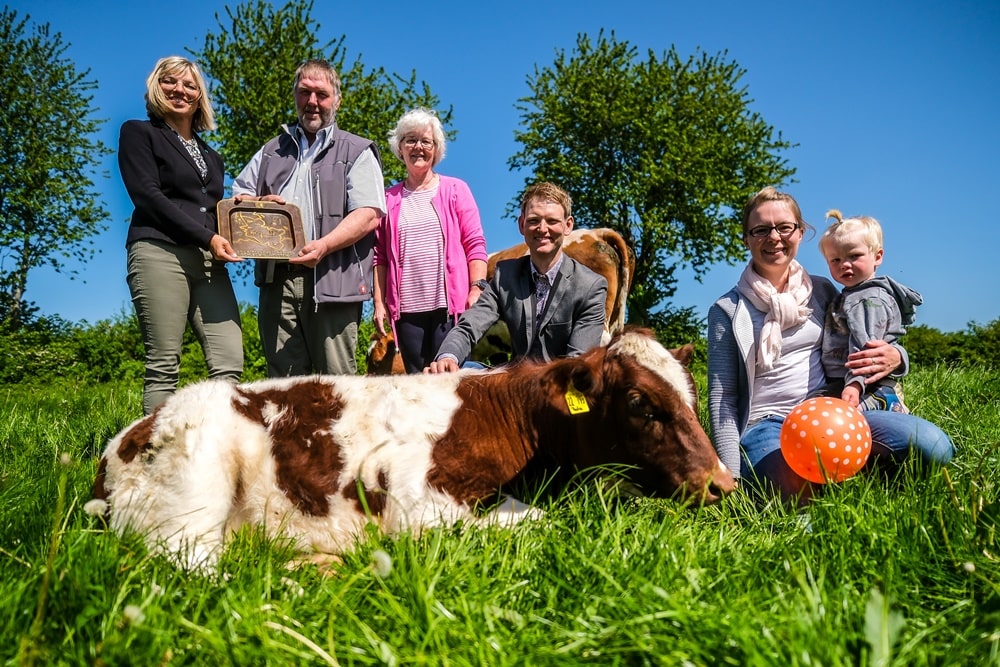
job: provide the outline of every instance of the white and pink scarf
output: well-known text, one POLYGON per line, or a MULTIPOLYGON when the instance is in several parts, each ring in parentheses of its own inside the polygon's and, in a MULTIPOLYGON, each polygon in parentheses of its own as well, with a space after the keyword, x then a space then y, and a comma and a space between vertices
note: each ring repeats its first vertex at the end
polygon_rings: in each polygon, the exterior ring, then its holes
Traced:
POLYGON ((779 292, 773 284, 754 271, 751 262, 744 270, 737 285, 737 290, 755 307, 766 314, 758 346, 757 364, 764 370, 770 370, 780 357, 782 346, 782 331, 805 322, 811 314, 811 309, 807 307, 812 291, 812 286, 810 277, 799 263, 793 260, 789 266, 788 278, 784 291, 779 292))

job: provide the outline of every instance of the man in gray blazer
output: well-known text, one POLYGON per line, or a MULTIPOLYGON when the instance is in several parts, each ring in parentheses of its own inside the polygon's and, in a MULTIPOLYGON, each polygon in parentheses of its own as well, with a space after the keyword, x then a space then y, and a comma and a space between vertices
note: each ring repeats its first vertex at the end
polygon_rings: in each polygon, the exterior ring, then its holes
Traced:
POLYGON ((572 201, 568 193, 552 183, 543 182, 529 187, 522 197, 518 226, 528 248, 529 256, 498 262, 492 280, 481 285, 482 292, 475 304, 465 311, 443 341, 436 358, 424 372, 454 372, 469 356, 476 342, 501 318, 509 328, 515 359, 524 357, 547 361, 555 358, 576 356, 600 344, 604 326, 607 283, 604 278, 562 252, 563 239, 573 228, 572 201))

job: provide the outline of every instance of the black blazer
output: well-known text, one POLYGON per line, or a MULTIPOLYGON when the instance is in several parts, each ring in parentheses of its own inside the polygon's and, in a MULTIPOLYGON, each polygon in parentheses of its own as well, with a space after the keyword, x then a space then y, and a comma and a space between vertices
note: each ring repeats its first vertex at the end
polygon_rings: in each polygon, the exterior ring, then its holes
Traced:
POLYGON ((124 123, 120 131, 118 161, 123 182, 135 207, 125 245, 141 239, 154 239, 181 245, 195 245, 208 250, 212 236, 217 232, 216 206, 224 193, 224 168, 222 158, 198 136, 197 141, 208 169, 205 179, 201 178, 195 162, 175 132, 161 120, 131 120, 124 123))

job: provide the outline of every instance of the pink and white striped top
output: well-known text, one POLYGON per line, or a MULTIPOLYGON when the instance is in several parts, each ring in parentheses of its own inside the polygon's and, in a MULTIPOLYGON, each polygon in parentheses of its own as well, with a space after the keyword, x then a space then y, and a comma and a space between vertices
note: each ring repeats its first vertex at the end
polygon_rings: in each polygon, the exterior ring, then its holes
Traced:
POLYGON ((431 202, 438 189, 438 185, 426 190, 414 191, 403 188, 398 226, 401 269, 401 277, 399 293, 401 313, 425 312, 447 307, 444 279, 444 241, 441 222, 431 202))

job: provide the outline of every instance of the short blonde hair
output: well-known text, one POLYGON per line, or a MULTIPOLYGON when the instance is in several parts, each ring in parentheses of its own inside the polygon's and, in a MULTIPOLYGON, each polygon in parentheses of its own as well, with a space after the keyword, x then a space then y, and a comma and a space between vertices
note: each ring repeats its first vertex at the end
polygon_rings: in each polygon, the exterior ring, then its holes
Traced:
POLYGON ((858 216, 845 219, 839 210, 831 209, 826 214, 827 219, 834 218, 834 222, 829 225, 820 238, 819 243, 820 250, 825 255, 828 242, 841 242, 850 237, 860 235, 867 247, 874 253, 883 249, 883 232, 879 223, 875 218, 868 216, 858 216))
POLYGON ((568 192, 556 185, 550 182, 541 182, 528 187, 521 198, 520 213, 523 218, 529 204, 534 200, 550 201, 562 207, 566 218, 572 217, 572 199, 568 192))
POLYGON ((189 73, 194 78, 199 90, 198 106, 193 117, 193 130, 197 132, 216 129, 213 110, 205 80, 200 70, 194 61, 178 56, 170 56, 159 59, 154 68, 147 78, 145 96, 147 115, 151 118, 163 120, 169 112, 171 108, 160 84, 161 79, 170 75, 179 75, 189 73))
POLYGON ((433 134, 436 148, 433 165, 435 166, 443 160, 446 154, 446 139, 441 121, 434 110, 418 107, 407 112, 399 119, 394 129, 389 132, 388 139, 389 145, 392 152, 396 157, 405 162, 401 150, 401 144, 406 135, 423 129, 430 126, 433 134))

